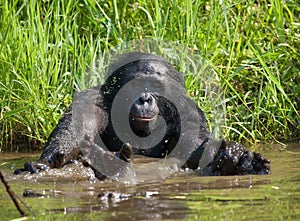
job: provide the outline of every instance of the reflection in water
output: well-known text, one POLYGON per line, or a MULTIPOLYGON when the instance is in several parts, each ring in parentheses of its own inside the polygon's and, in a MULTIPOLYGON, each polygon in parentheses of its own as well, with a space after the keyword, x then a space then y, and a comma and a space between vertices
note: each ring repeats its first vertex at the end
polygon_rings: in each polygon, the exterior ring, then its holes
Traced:
MULTIPOLYGON (((25 161, 32 160, 25 156, 16 159, 12 154, 0 155, 1 162, 0 167, 9 183, 14 190, 37 214, 37 218, 49 219, 108 220, 174 220, 179 219, 200 220, 206 220, 214 217, 218 220, 223 219, 254 220, 261 219, 272 220, 279 217, 295 217, 300 216, 300 149, 299 145, 289 147, 283 151, 279 151, 272 146, 264 147, 264 154, 271 159, 272 170, 270 175, 225 176, 221 177, 200 177, 191 172, 179 171, 165 181, 154 180, 153 182, 136 185, 125 185, 109 180, 101 181, 95 180, 92 171, 88 168, 77 165, 70 165, 60 170, 52 170, 38 174, 16 176, 11 173, 16 167, 20 167, 25 161)), ((18 216, 4 189, 0 187, 0 220, 12 219, 18 216)), ((134 163, 144 166, 153 159, 145 158, 136 158, 134 163)))

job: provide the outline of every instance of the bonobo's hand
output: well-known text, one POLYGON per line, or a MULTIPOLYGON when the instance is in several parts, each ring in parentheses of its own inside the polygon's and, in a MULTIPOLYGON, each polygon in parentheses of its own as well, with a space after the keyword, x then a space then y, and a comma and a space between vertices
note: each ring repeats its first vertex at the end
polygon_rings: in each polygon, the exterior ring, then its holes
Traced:
POLYGON ((82 155, 81 160, 84 166, 90 167, 94 172, 96 178, 100 180, 104 180, 107 176, 111 176, 117 171, 121 171, 123 166, 125 166, 124 162, 131 162, 131 158, 133 151, 131 145, 127 143, 122 145, 122 147, 119 152, 113 153, 105 150, 96 144, 92 142, 88 136, 85 136, 85 139, 80 143, 82 155), (109 174, 103 174, 100 169, 107 168, 105 171, 109 174), (119 168, 114 168, 114 163, 120 166, 119 168), (120 161, 124 163, 117 162, 120 161))
POLYGON ((133 147, 128 143, 124 143, 126 144, 123 144, 120 150, 120 151, 115 153, 115 156, 121 159, 126 162, 131 162, 131 157, 133 153, 133 147))
POLYGON ((49 169, 50 167, 47 165, 43 163, 35 162, 25 162, 24 167, 25 168, 16 169, 14 172, 14 174, 19 174, 26 171, 27 172, 32 173, 30 174, 36 173, 41 170, 44 171, 49 169))
POLYGON ((238 174, 242 174, 240 175, 247 174, 270 174, 270 161, 269 159, 265 159, 260 153, 250 152, 251 151, 246 151, 242 156, 239 161, 238 168, 238 174))
POLYGON ((207 170, 208 175, 234 175, 257 174, 270 174, 270 160, 264 158, 261 154, 249 151, 246 150, 244 146, 236 142, 229 142, 223 139, 221 146, 214 158, 214 160, 208 165, 207 170))
MULTIPOLYGON (((14 172, 14 174, 19 174, 23 172, 36 173, 40 171, 45 171, 51 168, 60 168, 64 165, 66 164, 65 155, 66 154, 62 151, 57 151, 50 155, 50 157, 45 159, 42 161, 39 160, 38 162, 25 162, 24 167, 25 168, 16 169, 14 172)), ((73 162, 72 159, 66 163, 73 162)))

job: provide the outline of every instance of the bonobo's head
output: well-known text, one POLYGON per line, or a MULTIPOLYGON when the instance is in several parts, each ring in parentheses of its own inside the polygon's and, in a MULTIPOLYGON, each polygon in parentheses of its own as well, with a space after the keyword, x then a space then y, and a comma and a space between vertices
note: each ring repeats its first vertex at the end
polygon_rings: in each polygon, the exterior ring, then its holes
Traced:
POLYGON ((102 89, 104 96, 108 101, 111 106, 117 94, 120 93, 125 100, 128 100, 128 108, 124 102, 124 107, 120 107, 120 111, 126 111, 126 107, 129 112, 129 121, 131 128, 136 135, 143 137, 149 135, 152 129, 159 126, 157 123, 157 116, 162 114, 161 108, 166 108, 167 104, 166 103, 158 101, 167 93, 171 94, 174 89, 171 85, 170 81, 176 81, 179 85, 183 86, 183 82, 182 75, 177 71, 164 59, 155 55, 135 52, 122 55, 110 68, 110 73, 102 89))

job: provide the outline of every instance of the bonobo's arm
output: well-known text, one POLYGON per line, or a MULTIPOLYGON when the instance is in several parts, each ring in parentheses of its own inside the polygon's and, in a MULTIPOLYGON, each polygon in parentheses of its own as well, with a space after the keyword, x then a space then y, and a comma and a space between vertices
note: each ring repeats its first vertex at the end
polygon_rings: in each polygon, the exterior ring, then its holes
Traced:
POLYGON ((198 148, 194 151, 192 153, 189 159, 184 166, 197 171, 202 175, 233 175, 256 174, 270 174, 270 160, 264 158, 261 154, 249 151, 242 145, 236 142, 228 141, 224 139, 217 141, 212 139, 212 135, 207 131, 206 123, 206 119, 204 114, 202 110, 198 108, 198 113, 200 122, 199 139, 198 148))
POLYGON ((46 144, 45 148, 38 161, 40 163, 46 164, 51 168, 60 168, 71 160, 73 159, 77 159, 79 152, 79 146, 78 146, 76 134, 72 125, 72 104, 63 115, 60 119, 57 125, 50 135, 46 144))
POLYGON ((102 106, 102 97, 99 88, 94 88, 79 92, 74 96, 73 101, 67 112, 63 115, 58 124, 51 134, 45 148, 38 162, 46 163, 52 168, 59 168, 72 160, 77 159, 80 151, 79 143, 85 136, 89 136, 93 141, 98 134, 98 133, 104 130, 107 124, 107 115, 102 106))
POLYGON ((79 92, 75 95, 72 103, 65 113, 63 115, 49 137, 44 150, 39 159, 38 162, 25 162, 25 169, 18 170, 15 173, 21 172, 25 170, 34 173, 37 169, 55 168, 59 168, 70 162, 70 161, 78 159, 79 153, 80 152, 79 141, 86 135, 94 139, 98 133, 106 127, 107 123, 107 115, 101 106, 102 104, 102 97, 99 93, 99 88, 93 88, 95 89, 90 89, 79 92))

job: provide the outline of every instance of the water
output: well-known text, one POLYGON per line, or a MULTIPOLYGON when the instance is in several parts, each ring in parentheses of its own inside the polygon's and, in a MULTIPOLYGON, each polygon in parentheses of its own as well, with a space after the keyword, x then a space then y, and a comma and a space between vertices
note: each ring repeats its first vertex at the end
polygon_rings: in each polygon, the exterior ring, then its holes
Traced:
MULTIPOLYGON (((92 175, 88 169, 83 168, 79 165, 71 165, 63 170, 53 170, 49 173, 38 174, 33 176, 27 175, 16 176, 11 174, 14 168, 21 167, 24 162, 37 159, 40 154, 0 154, 0 168, 12 189, 29 208, 22 206, 26 213, 29 220, 33 218, 37 220, 174 220, 300 220, 300 144, 288 145, 285 149, 274 145, 267 145, 263 147, 264 151, 260 151, 267 157, 271 159, 272 170, 270 175, 259 175, 212 177, 200 177, 192 173, 184 172, 177 172, 164 181, 155 181, 151 183, 134 185, 127 185, 112 181, 95 181, 89 180, 92 175), (23 192, 28 193, 29 197, 24 197, 23 192)), ((0 183, 0 220, 8 220, 20 218, 19 214, 5 190, 4 186, 0 183)), ((143 162, 150 159, 137 159, 135 163, 143 162)))

